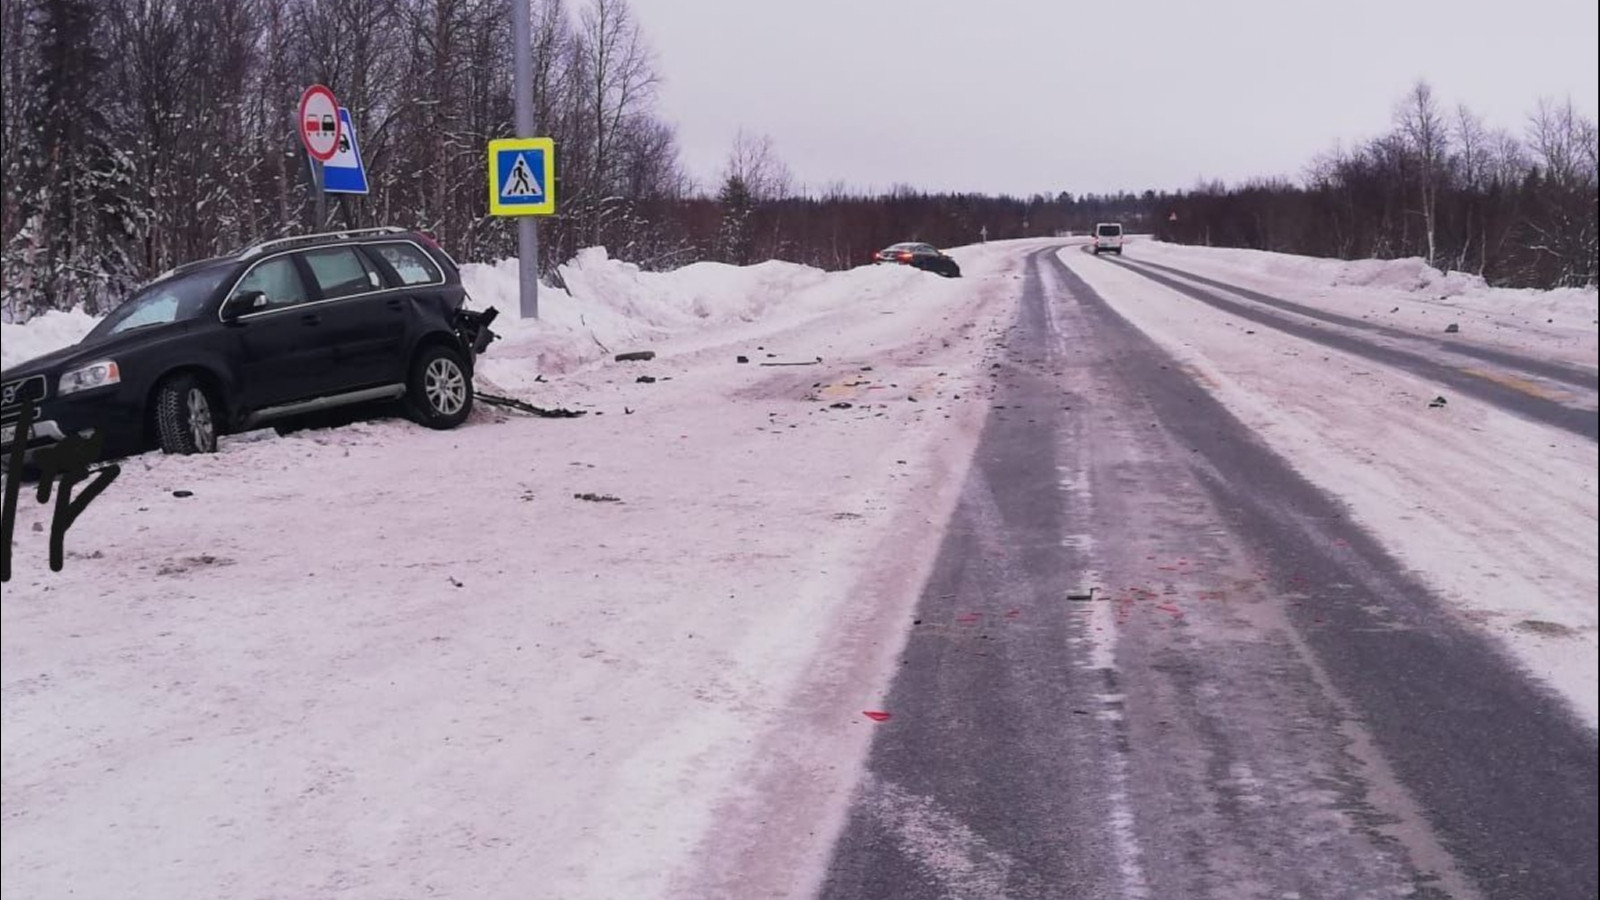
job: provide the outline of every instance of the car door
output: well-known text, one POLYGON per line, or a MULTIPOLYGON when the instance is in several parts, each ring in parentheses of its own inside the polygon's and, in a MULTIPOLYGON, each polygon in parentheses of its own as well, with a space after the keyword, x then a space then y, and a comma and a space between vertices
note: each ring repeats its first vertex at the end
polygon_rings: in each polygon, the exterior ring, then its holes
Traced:
POLYGON ((390 288, 377 266, 354 244, 305 250, 301 254, 320 298, 316 304, 330 349, 328 362, 328 393, 400 382, 397 372, 404 369, 398 362, 405 338, 406 316, 403 293, 390 288))
POLYGON ((230 298, 249 291, 261 291, 265 297, 265 307, 240 316, 231 323, 239 361, 240 404, 247 409, 257 410, 313 396, 325 372, 327 349, 325 332, 302 273, 291 253, 265 259, 252 266, 230 292, 230 298))
MULTIPOLYGON (((417 244, 407 239, 369 243, 362 246, 368 255, 380 268, 387 282, 396 287, 390 296, 399 298, 405 311, 404 326, 408 331, 404 333, 402 351, 428 327, 426 310, 452 309, 460 305, 462 289, 459 284, 448 279, 439 263, 417 244)), ((397 360, 397 377, 404 379, 408 360, 401 358, 397 360)))

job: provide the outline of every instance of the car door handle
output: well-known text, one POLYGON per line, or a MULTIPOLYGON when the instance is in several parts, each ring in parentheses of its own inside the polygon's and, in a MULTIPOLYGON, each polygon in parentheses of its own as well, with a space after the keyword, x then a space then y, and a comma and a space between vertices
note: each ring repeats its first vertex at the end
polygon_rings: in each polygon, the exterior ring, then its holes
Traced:
POLYGON ((317 314, 311 313, 301 315, 301 321, 304 326, 315 326, 320 324, 321 319, 317 314))
POLYGON ((390 309, 396 311, 403 311, 403 301, 399 298, 391 298, 386 301, 386 306, 390 309))

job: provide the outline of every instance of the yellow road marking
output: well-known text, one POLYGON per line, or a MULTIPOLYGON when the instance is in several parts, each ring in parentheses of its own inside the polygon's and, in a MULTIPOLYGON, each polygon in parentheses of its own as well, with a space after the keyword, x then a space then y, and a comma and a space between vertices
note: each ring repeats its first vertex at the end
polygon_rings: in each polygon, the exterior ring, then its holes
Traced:
POLYGON ((1470 368, 1461 368, 1462 372, 1512 389, 1537 398, 1554 401, 1561 399, 1553 394, 1542 385, 1526 378, 1499 371, 1470 368))

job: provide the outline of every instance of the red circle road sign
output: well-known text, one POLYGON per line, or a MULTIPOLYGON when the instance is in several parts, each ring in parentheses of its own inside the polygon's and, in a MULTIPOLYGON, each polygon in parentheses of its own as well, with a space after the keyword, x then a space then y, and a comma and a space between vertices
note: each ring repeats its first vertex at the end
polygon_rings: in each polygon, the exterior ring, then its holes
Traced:
POLYGON ((325 163, 337 153, 342 125, 338 112, 338 104, 332 91, 325 86, 319 84, 308 87, 302 95, 299 106, 298 126, 301 138, 311 156, 325 163))

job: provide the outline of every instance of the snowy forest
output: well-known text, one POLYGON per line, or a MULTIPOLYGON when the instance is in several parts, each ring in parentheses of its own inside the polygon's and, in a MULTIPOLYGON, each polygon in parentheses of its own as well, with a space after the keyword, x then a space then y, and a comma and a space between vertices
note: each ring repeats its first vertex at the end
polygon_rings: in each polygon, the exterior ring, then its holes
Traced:
MULTIPOLYGON (((0 257, 4 311, 15 320, 49 308, 107 309, 130 288, 181 262, 217 255, 263 238, 312 229, 397 224, 427 230, 464 261, 514 255, 515 228, 487 215, 483 171, 488 140, 513 134, 509 3, 505 0, 0 0, 0 179, 0 257), (306 159, 292 122, 301 90, 314 81, 329 85, 351 112, 371 179, 370 195, 330 198, 326 222, 314 222, 306 159)), ((716 181, 697 185, 681 166, 674 128, 655 105, 663 73, 625 0, 533 0, 535 122, 557 142, 559 214, 540 227, 546 277, 584 246, 605 245, 612 255, 657 270, 708 259, 741 264, 774 257, 834 269, 863 264, 873 250, 896 240, 922 240, 944 245, 1081 231, 1106 218, 1167 240, 1349 258, 1415 256, 1514 286, 1588 285, 1596 281, 1596 127, 1566 104, 1540 103, 1521 132, 1491 129, 1464 107, 1446 110, 1421 83, 1397 106, 1393 132, 1315 161, 1301 179, 1201 185, 1189 191, 1019 197, 927 193, 910 186, 870 195, 843 185, 797 186, 770 139, 739 134, 716 181)))

